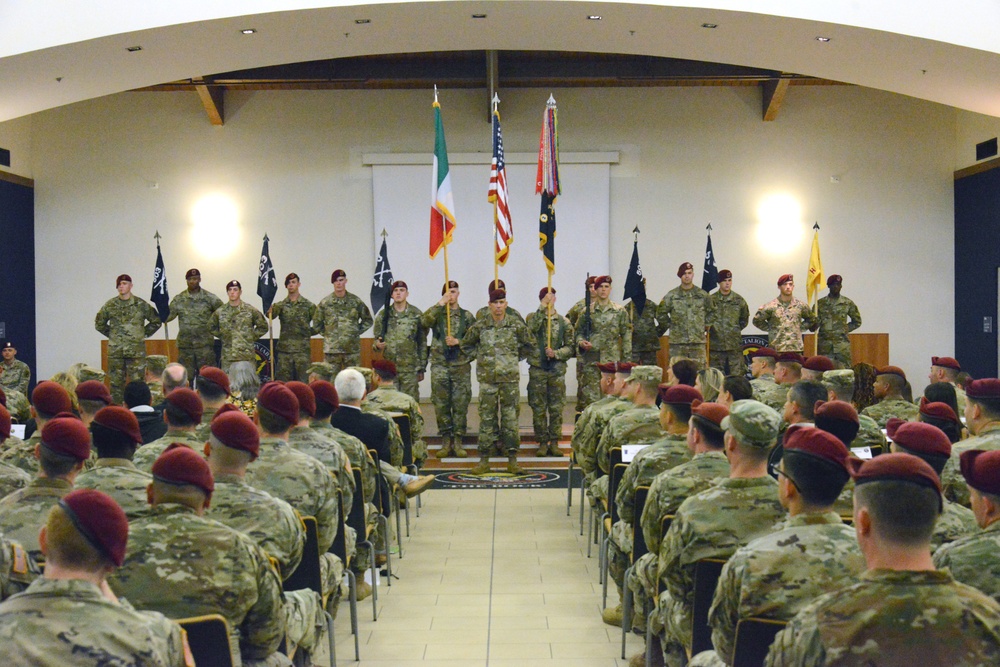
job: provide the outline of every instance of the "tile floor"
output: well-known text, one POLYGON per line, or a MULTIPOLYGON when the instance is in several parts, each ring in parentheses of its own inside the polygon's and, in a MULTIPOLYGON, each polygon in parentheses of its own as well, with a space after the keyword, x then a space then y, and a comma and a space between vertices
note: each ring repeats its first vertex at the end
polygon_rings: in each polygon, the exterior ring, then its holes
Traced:
MULTIPOLYGON (((571 517, 566 517, 566 489, 547 489, 475 490, 432 490, 425 494, 420 518, 411 517, 411 538, 404 538, 404 559, 394 559, 393 570, 400 577, 388 588, 383 580, 379 590, 380 619, 373 623, 370 599, 359 603, 361 662, 365 667, 418 665, 515 667, 616 667, 627 663, 620 658, 620 630, 601 623, 601 587, 597 582, 597 552, 587 559, 585 538, 579 535, 576 497, 571 517)), ((347 604, 343 603, 336 622, 336 640, 339 665, 355 664, 347 604)), ((626 656, 642 650, 642 639, 629 635, 626 656)), ((609 604, 617 604, 617 595, 609 590, 609 604)))

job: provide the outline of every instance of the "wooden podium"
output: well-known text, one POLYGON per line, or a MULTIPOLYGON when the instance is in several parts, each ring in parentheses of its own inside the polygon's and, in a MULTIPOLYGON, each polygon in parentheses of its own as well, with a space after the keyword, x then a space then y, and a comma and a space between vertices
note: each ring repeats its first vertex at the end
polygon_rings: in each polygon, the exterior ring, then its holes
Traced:
MULTIPOLYGON (((849 334, 852 352, 852 365, 863 362, 870 364, 877 368, 889 365, 889 335, 885 333, 867 333, 863 334, 849 334)), ((658 364, 665 369, 669 364, 669 335, 660 338, 661 348, 657 355, 658 364)), ((805 357, 816 355, 816 334, 808 333, 803 336, 804 350, 805 357)))

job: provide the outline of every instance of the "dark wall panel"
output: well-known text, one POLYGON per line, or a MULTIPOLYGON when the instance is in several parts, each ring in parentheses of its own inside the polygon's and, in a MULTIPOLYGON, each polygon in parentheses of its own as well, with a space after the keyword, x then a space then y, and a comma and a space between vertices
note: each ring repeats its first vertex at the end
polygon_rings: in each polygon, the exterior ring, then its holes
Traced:
POLYGON ((34 223, 34 187, 10 182, 0 179, 0 322, 4 322, 5 330, 4 339, 15 342, 18 352, 17 358, 28 364, 32 371, 32 386, 37 379, 36 368, 35 268, 34 223))

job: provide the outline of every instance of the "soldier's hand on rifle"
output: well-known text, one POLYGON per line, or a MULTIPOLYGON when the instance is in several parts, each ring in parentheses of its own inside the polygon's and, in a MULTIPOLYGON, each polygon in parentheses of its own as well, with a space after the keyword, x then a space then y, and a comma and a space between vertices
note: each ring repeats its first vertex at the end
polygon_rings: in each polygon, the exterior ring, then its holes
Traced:
POLYGON ((580 349, 586 352, 591 350, 593 346, 589 341, 585 340, 581 340, 578 344, 580 349))
POLYGON ((452 336, 446 336, 445 341, 448 346, 455 346, 460 345, 460 340, 452 336))
POLYGON ((545 353, 548 358, 553 359, 557 356, 555 350, 549 347, 545 347, 545 353))
POLYGON ((380 339, 377 338, 373 344, 373 345, 378 351, 382 351, 386 348, 386 343, 380 339))

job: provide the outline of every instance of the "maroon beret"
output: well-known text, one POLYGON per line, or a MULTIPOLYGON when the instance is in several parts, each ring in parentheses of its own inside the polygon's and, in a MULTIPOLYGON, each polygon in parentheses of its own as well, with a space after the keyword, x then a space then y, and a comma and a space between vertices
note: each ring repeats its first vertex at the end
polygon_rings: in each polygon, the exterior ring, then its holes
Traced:
POLYGON ((496 289, 506 290, 505 282, 501 279, 497 279, 495 280, 491 280, 488 284, 488 294, 490 294, 496 289))
POLYGON ((251 460, 256 460, 259 454, 260 437, 259 430, 251 419, 238 409, 221 411, 213 419, 211 423, 211 432, 214 437, 225 446, 246 451, 251 454, 251 460))
POLYGON ((175 389, 165 396, 165 401, 186 414, 194 423, 200 423, 203 415, 203 405, 196 392, 186 387, 180 387, 175 389))
POLYGON ((339 406, 339 397, 334 385, 327 381, 321 380, 317 380, 308 384, 314 393, 315 399, 317 402, 323 402, 334 410, 337 410, 339 406))
POLYGON ((7 400, 6 395, 2 388, 0 388, 0 405, 6 407, 7 403, 7 400))
POLYGON ((393 377, 398 376, 398 371, 394 362, 384 359, 377 359, 372 361, 372 369, 382 375, 393 377))
POLYGON ((616 369, 615 370, 616 373, 621 374, 630 375, 633 368, 639 364, 628 362, 616 362, 615 365, 616 369))
POLYGON ((212 366, 202 366, 198 372, 199 376, 217 385, 225 392, 227 396, 231 394, 229 376, 219 368, 212 366))
POLYGON ((732 272, 727 269, 723 269, 718 272, 718 281, 732 280, 732 272))
POLYGON ((83 400, 100 401, 107 405, 114 403, 110 392, 105 384, 96 380, 89 380, 76 385, 75 392, 79 400, 83 400))
POLYGON ((594 286, 598 277, 599 276, 591 275, 586 278, 585 282, 585 286, 588 287, 594 286))
POLYGON ((931 424, 905 421, 898 418, 891 418, 886 425, 887 435, 892 442, 916 455, 926 454, 946 457, 950 456, 952 447, 951 442, 941 429, 931 424))
POLYGON ((815 428, 807 426, 793 425, 788 429, 783 444, 785 452, 797 452, 825 460, 847 470, 847 462, 850 457, 850 453, 846 445, 835 435, 820 428, 815 428))
POLYGON ((782 274, 777 281, 777 284, 779 287, 788 282, 793 282, 794 278, 792 274, 782 274))
POLYGON ((402 288, 408 290, 407 282, 400 280, 396 280, 398 281, 393 282, 391 286, 391 290, 394 290, 398 288, 402 288))
POLYGON ((968 398, 996 399, 1000 398, 1000 379, 994 378, 983 378, 985 379, 973 380, 968 383, 965 390, 968 398))
POLYGON ((134 413, 126 408, 119 406, 109 406, 101 409, 97 412, 94 418, 94 422, 103 426, 109 429, 115 430, 129 437, 137 444, 142 444, 143 440, 138 421, 134 413))
POLYGON ((489 302, 492 303, 502 300, 506 300, 506 291, 503 289, 496 289, 490 291, 489 296, 489 302))
POLYGON ((341 269, 337 269, 332 272, 331 279, 331 283, 333 283, 340 278, 346 278, 346 272, 341 269))
POLYGON ((778 355, 777 351, 769 347, 761 347, 751 352, 750 356, 753 360, 753 358, 763 357, 767 357, 775 359, 778 355))
POLYGON ((729 414, 728 408, 718 403, 710 402, 703 402, 699 399, 695 399, 691 404, 692 408, 692 413, 709 421, 721 427, 722 420, 729 414))
POLYGON ((551 291, 552 294, 555 294, 556 292, 555 288, 542 287, 539 293, 538 297, 540 301, 545 298, 546 295, 551 291))
POLYGON ((187 271, 185 275, 185 279, 193 277, 201 277, 200 271, 196 268, 192 268, 187 271))
POLYGON ((856 438, 860 427, 858 414, 855 408, 849 403, 841 401, 817 401, 814 406, 814 421, 815 427, 831 434, 848 446, 856 438))
POLYGON ((899 367, 889 365, 891 366, 885 366, 877 369, 877 375, 885 375, 889 374, 898 376, 904 380, 907 380, 904 371, 899 367))
POLYGON ((677 270, 677 276, 680 277, 688 270, 693 270, 693 265, 689 262, 685 262, 680 264, 677 270))
POLYGON ((10 412, 2 405, 0 405, 0 442, 10 437, 12 420, 10 412))
POLYGON ((239 281, 234 279, 234 280, 229 281, 226 286, 226 287, 227 292, 230 288, 236 287, 234 288, 242 289, 241 284, 239 281))
MULTIPOLYGON (((279 382, 272 381, 263 385, 258 392, 258 404, 272 413, 284 419, 293 425, 299 422, 299 403, 294 392, 279 382)), ((315 412, 315 404, 313 407, 315 412)))
POLYGON ((127 274, 120 274, 116 279, 116 288, 120 283, 125 282, 129 282, 129 283, 133 282, 131 277, 127 274))
POLYGON ((90 454, 91 440, 90 432, 80 419, 70 413, 60 413, 45 424, 41 432, 41 444, 54 453, 83 461, 89 458, 90 454))
POLYGON ((804 358, 796 352, 780 352, 775 359, 776 362, 793 363, 803 364, 804 358))
POLYGON ((827 285, 830 286, 834 284, 842 284, 843 280, 842 276, 838 274, 832 274, 827 280, 827 285))
POLYGON ((809 370, 819 372, 824 372, 834 370, 834 365, 831 359, 825 356, 817 355, 806 358, 802 368, 809 370))
MULTIPOLYGON (((311 417, 315 417, 316 409, 316 401, 315 396, 311 388, 306 384, 299 381, 288 381, 285 385, 295 396, 299 405, 299 412, 305 412, 311 417)), ((295 421, 298 422, 298 416, 295 421)))
POLYGON ((292 272, 287 275, 284 281, 284 286, 288 286, 289 283, 292 279, 301 281, 301 280, 297 273, 292 272))
POLYGON ((31 402, 36 410, 47 415, 55 415, 59 413, 72 411, 72 400, 67 390, 56 382, 50 381, 44 381, 37 384, 32 393, 31 402))
POLYGON ((931 365, 940 367, 949 368, 958 371, 962 371, 960 364, 955 358, 949 357, 941 357, 931 356, 931 365))
POLYGON ((171 484, 180 485, 193 485, 203 490, 210 498, 214 490, 214 479, 208 464, 202 455, 187 446, 177 443, 171 443, 153 463, 151 471, 154 479, 171 484))
POLYGON ((456 281, 450 280, 442 286, 441 294, 443 295, 451 288, 459 288, 459 284, 456 281))
POLYGON ((884 481, 899 481, 908 482, 933 488, 941 498, 941 487, 939 477, 931 466, 919 457, 904 453, 890 453, 881 455, 865 461, 858 459, 851 459, 848 464, 856 486, 871 482, 884 481))
POLYGON ((604 363, 600 363, 596 364, 597 368, 603 373, 608 374, 615 374, 617 371, 617 366, 616 362, 608 362, 604 363))
POLYGON ((659 387, 659 396, 661 403, 681 405, 692 405, 695 400, 703 400, 703 396, 698 390, 693 387, 685 385, 676 385, 670 386, 662 383, 659 387))
POLYGON ((602 275, 604 276, 599 276, 595 278, 594 283, 595 288, 600 286, 606 283, 609 285, 612 283, 612 279, 610 275, 602 275))
POLYGON ((102 492, 94 489, 77 489, 67 494, 58 501, 59 506, 66 514, 74 526, 89 543, 117 566, 121 566, 125 559, 129 528, 128 520, 124 512, 114 499, 102 492))
POLYGON ((212 417, 212 421, 213 420, 221 415, 226 414, 232 412, 238 412, 242 413, 242 410, 236 405, 232 403, 224 403, 215 413, 212 417))
POLYGON ((961 453, 960 458, 960 472, 970 486, 980 492, 995 495, 1000 495, 1000 451, 988 451, 972 449, 961 453))
POLYGON ((922 396, 919 405, 920 407, 919 412, 923 415, 953 422, 957 424, 960 423, 960 419, 952 408, 948 404, 941 402, 928 402, 926 398, 922 396))

